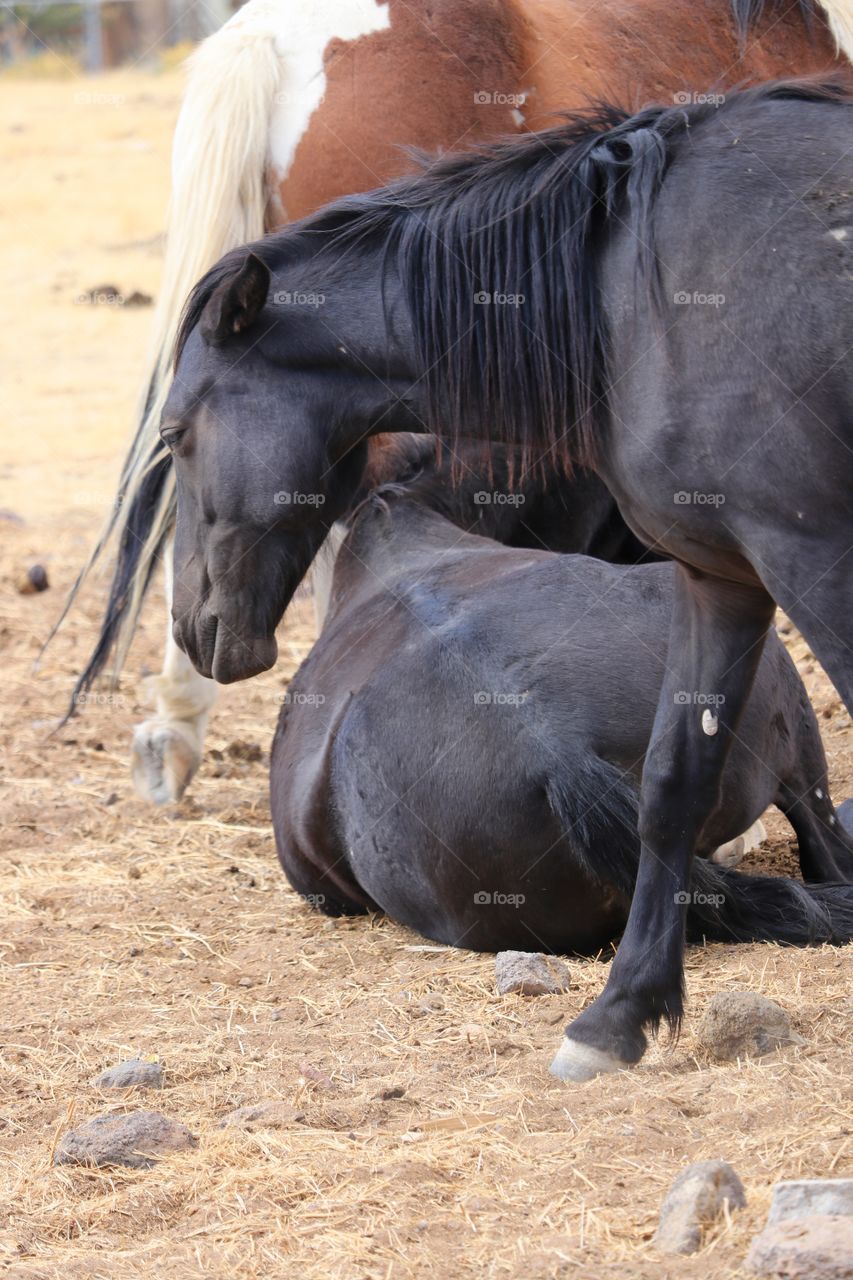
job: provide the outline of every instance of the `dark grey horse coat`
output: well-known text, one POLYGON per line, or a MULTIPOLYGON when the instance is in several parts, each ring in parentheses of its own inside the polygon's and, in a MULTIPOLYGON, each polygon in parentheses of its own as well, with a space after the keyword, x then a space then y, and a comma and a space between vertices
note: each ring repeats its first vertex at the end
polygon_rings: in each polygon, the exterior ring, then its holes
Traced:
MULTIPOLYGON (((674 566, 618 566, 580 556, 505 547, 457 528, 400 490, 376 494, 357 512, 336 564, 329 612, 321 637, 289 686, 272 753, 272 814, 280 860, 293 885, 329 914, 379 908, 431 938, 476 949, 518 948, 590 951, 607 944, 624 926, 639 855, 636 821, 637 790, 664 671, 674 566)), ((815 879, 835 876, 837 859, 851 867, 851 844, 832 808, 818 726, 795 668, 776 634, 770 636, 726 771, 722 804, 705 837, 704 854, 745 830, 773 802, 785 811, 797 832, 804 872, 815 879)), ((805 890, 791 881, 748 876, 697 862, 689 914, 690 931, 720 938, 777 938, 798 942, 853 934, 853 886, 805 890)))

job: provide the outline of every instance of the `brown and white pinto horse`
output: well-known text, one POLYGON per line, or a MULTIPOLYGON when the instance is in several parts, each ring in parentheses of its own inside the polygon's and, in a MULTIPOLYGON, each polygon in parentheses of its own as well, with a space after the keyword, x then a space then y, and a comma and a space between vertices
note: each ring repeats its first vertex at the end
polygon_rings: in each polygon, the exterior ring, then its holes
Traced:
MULTIPOLYGON (((853 6, 846 0, 602 0, 318 0, 252 0, 196 51, 174 141, 172 206, 152 362, 138 430, 125 465, 115 514, 77 585, 112 536, 118 539, 117 563, 101 636, 75 690, 75 697, 92 683, 114 652, 116 669, 123 665, 146 588, 162 555, 169 578, 174 485, 156 483, 159 469, 170 467, 157 435, 179 315, 192 284, 227 251, 344 194, 373 188, 411 167, 405 146, 434 151, 465 148, 495 136, 543 128, 558 113, 603 97, 630 110, 653 98, 692 101, 710 89, 795 73, 819 72, 853 56, 853 6)), ((197 674, 173 641, 168 627, 164 669, 157 681, 157 713, 135 729, 133 775, 140 794, 160 803, 179 798, 199 765, 206 719, 215 697, 215 684, 197 674)))

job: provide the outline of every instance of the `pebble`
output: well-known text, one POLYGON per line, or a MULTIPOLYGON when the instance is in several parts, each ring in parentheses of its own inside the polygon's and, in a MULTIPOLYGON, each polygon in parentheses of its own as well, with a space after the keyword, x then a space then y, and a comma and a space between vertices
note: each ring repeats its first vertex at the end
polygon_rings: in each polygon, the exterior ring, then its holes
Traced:
POLYGON ((146 1061, 137 1056, 101 1073, 94 1082, 95 1086, 104 1089, 123 1089, 131 1087, 162 1088, 164 1081, 164 1073, 162 1065, 158 1062, 146 1061))
POLYGON ((746 1203, 744 1188, 739 1177, 730 1164, 720 1160, 709 1160, 689 1164, 674 1181, 662 1204, 658 1228, 653 1242, 660 1252, 672 1254, 688 1254, 697 1251, 701 1244, 703 1229, 712 1223, 722 1211, 727 1200, 730 1209, 743 1207, 746 1203))
POLYGON ((49 581, 46 569, 42 564, 35 564, 30 567, 18 586, 18 592, 25 595, 43 592, 49 588, 49 581))
POLYGON ((75 1129, 66 1132, 55 1150, 53 1161, 56 1165, 72 1164, 94 1166, 117 1165, 141 1169, 151 1169, 161 1157, 197 1146, 198 1140, 185 1125, 154 1111, 139 1111, 128 1114, 109 1114, 97 1116, 75 1129))
POLYGON ((775 1002, 754 992, 733 991, 720 993, 711 999, 696 1029, 696 1040, 714 1058, 720 1061, 729 1061, 746 1056, 761 1056, 785 1044, 804 1044, 803 1038, 793 1031, 787 1013, 775 1002))
POLYGON ((544 954, 515 951, 503 951, 496 954, 495 966, 497 990, 500 995, 515 994, 534 996, 559 994, 570 989, 571 981, 569 969, 561 960, 544 954))

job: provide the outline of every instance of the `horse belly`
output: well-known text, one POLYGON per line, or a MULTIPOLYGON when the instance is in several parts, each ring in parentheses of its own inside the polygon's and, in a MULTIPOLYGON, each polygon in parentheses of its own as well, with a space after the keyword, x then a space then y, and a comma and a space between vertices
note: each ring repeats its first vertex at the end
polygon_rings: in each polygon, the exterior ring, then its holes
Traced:
POLYGON ((420 715, 418 751, 414 750, 411 726, 403 723, 396 734, 365 717, 357 729, 350 723, 344 742, 337 745, 334 769, 334 803, 349 864, 365 892, 391 917, 433 940, 474 950, 528 949, 595 951, 615 936, 625 921, 625 902, 586 875, 547 804, 542 788, 525 779, 516 753, 509 749, 497 756, 487 745, 463 739, 449 751, 453 730, 437 723, 433 743, 424 744, 424 714, 420 715), (424 759, 430 757, 437 762, 432 772, 424 772, 424 759))

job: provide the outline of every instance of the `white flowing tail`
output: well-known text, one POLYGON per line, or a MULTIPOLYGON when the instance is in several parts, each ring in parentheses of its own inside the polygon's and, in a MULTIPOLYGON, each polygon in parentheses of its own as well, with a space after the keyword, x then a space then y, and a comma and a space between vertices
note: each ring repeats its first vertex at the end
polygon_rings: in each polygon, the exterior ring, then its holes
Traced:
POLYGON ((72 702, 96 680, 113 652, 116 675, 124 664, 146 590, 174 523, 174 477, 158 435, 159 419, 170 384, 172 350, 183 306, 192 286, 227 251, 264 234, 269 200, 269 166, 270 126, 282 75, 282 61, 277 51, 274 24, 247 23, 244 10, 198 47, 189 62, 190 75, 173 142, 172 183, 165 261, 139 423, 122 471, 117 506, 66 603, 66 613, 95 560, 114 537, 118 543, 111 589, 98 643, 76 686, 72 702))
POLYGON ((853 64, 853 0, 819 0, 821 7, 825 13, 828 25, 835 39, 839 52, 846 56, 849 61, 853 64))

